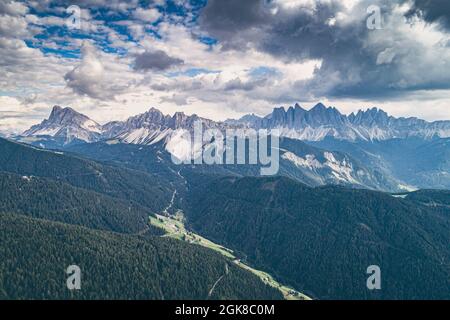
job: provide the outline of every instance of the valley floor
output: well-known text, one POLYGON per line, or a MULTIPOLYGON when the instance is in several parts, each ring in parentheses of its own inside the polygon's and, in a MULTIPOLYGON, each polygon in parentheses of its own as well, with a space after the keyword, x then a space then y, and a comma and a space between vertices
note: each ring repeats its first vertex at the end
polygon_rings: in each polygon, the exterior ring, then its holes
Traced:
POLYGON ((245 270, 249 271, 257 276, 266 284, 278 289, 283 295, 286 300, 311 300, 311 298, 288 286, 282 284, 277 281, 269 274, 263 271, 257 270, 244 263, 234 255, 232 250, 228 249, 186 229, 184 223, 184 216, 181 210, 174 215, 170 216, 156 215, 156 217, 150 217, 150 222, 152 225, 164 230, 167 233, 162 237, 170 237, 193 244, 202 246, 213 250, 232 260, 234 264, 245 270))

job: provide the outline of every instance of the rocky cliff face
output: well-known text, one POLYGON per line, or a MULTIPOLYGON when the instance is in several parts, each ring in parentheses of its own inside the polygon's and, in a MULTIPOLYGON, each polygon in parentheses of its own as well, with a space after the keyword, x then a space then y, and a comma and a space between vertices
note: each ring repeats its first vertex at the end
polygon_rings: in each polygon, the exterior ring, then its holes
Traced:
POLYGON ((103 129, 101 125, 84 115, 70 108, 62 108, 59 106, 54 106, 50 115, 49 118, 43 121, 39 124, 32 127, 23 133, 23 135, 28 137, 33 136, 48 136, 56 138, 61 138, 65 143, 69 143, 74 140, 80 140, 88 142, 93 142, 99 140, 103 132, 103 129))
POLYGON ((332 137, 341 140, 347 140, 351 141, 362 140, 370 141, 375 140, 386 140, 396 138, 402 138, 417 137, 428 139, 435 137, 445 138, 450 137, 450 121, 445 121, 429 122, 416 118, 397 118, 390 116, 382 110, 375 108, 370 109, 353 113, 348 116, 342 114, 334 107, 326 107, 320 103, 308 111, 304 109, 297 104, 287 109, 281 108, 274 109, 272 113, 262 118, 252 116, 251 121, 248 121, 249 115, 233 122, 235 124, 241 124, 255 128, 276 129, 280 130, 282 136, 304 140, 317 141, 323 140, 327 137, 332 137))

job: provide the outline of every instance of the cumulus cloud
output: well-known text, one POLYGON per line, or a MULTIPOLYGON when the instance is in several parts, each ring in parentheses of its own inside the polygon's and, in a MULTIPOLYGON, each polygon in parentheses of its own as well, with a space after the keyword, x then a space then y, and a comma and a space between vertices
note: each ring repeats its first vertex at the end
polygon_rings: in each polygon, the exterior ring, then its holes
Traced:
POLYGON ((81 63, 76 67, 65 75, 65 80, 67 81, 67 85, 76 92, 82 95, 87 95, 96 98, 103 98, 107 92, 105 92, 103 83, 105 82, 105 77, 104 68, 101 62, 96 56, 94 47, 86 42, 82 49, 82 53, 83 57, 81 63))
POLYGON ((95 99, 106 100, 114 99, 115 96, 124 92, 132 86, 133 79, 130 79, 129 70, 123 69, 118 61, 110 61, 105 64, 106 60, 102 61, 94 45, 89 42, 84 42, 82 49, 82 59, 79 65, 78 65, 64 76, 67 86, 76 93, 82 96, 87 96, 95 99))
POLYGON ((148 9, 138 8, 133 12, 133 17, 137 19, 145 22, 152 23, 156 22, 161 16, 161 13, 157 10, 159 9, 152 8, 148 9))
POLYGON ((21 37, 25 37, 29 35, 29 32, 27 28, 28 24, 25 18, 21 16, 4 15, 0 15, 0 36, 10 38, 21 37))
POLYGON ((224 90, 228 91, 239 90, 249 91, 255 89, 256 87, 260 87, 264 86, 267 82, 268 80, 265 78, 251 80, 247 81, 243 81, 238 77, 233 79, 226 82, 224 86, 224 90))
POLYGON ((175 94, 174 92, 174 94, 167 96, 165 96, 161 97, 160 102, 163 103, 169 103, 174 104, 178 106, 185 106, 189 104, 189 96, 185 94, 175 94))
POLYGON ((142 53, 135 56, 134 67, 135 70, 139 70, 146 71, 150 70, 161 71, 167 70, 173 67, 181 65, 185 62, 182 59, 176 58, 170 56, 165 52, 161 50, 155 50, 153 51, 146 51, 142 53))
POLYGON ((0 14, 4 14, 14 16, 22 16, 26 14, 29 10, 27 6, 24 4, 20 2, 4 0, 4 1, 0 2, 0 14))

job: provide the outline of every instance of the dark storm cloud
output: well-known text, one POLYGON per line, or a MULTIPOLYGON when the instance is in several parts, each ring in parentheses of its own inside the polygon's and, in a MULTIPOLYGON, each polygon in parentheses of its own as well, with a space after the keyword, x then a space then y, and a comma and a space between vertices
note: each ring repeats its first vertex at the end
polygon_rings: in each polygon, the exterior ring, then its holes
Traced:
POLYGON ((157 50, 155 51, 147 51, 141 54, 136 55, 134 63, 134 69, 136 70, 149 71, 147 70, 163 71, 175 66, 181 65, 185 62, 181 59, 170 57, 168 54, 161 50, 157 50))
POLYGON ((413 38, 407 39, 394 28, 390 29, 386 27, 389 23, 395 6, 400 1, 376 1, 362 0, 349 11, 345 9, 341 1, 316 1, 314 5, 307 1, 301 6, 286 8, 274 2, 259 0, 243 1, 234 0, 228 1, 210 0, 201 15, 200 24, 205 31, 219 40, 225 50, 236 49, 246 50, 251 47, 261 50, 287 62, 317 59, 322 61, 321 68, 316 71, 312 80, 297 82, 295 91, 303 97, 310 95, 312 100, 318 96, 337 97, 341 96, 358 97, 373 97, 400 94, 410 90, 450 88, 450 76, 444 74, 442 68, 448 68, 450 61, 446 60, 436 61, 437 69, 419 62, 426 54, 421 46, 417 44, 413 38), (368 8, 374 4, 380 7, 385 26, 383 30, 371 30, 367 28, 368 8), (342 13, 348 14, 341 21, 333 22, 342 13))
POLYGON ((326 50, 324 43, 332 44, 339 36, 335 30, 326 24, 327 20, 334 17, 342 6, 339 1, 329 2, 317 6, 314 11, 298 9, 282 9, 273 5, 267 0, 249 0, 245 1, 235 0, 222 1, 218 0, 210 0, 200 16, 200 25, 213 36, 222 41, 226 48, 253 45, 275 54, 297 59, 301 59, 321 56, 326 50))
POLYGON ((418 16, 422 18, 428 22, 435 22, 439 23, 448 30, 450 30, 450 0, 413 0, 413 6, 409 12, 408 11, 408 16, 418 16))
POLYGON ((236 78, 231 80, 225 83, 224 90, 229 91, 233 91, 237 90, 248 91, 254 90, 255 88, 264 86, 269 81, 265 78, 247 81, 243 81, 238 77, 236 78))
POLYGON ((264 30, 267 23, 271 17, 270 11, 264 5, 265 1, 255 0, 248 0, 244 1, 238 0, 230 0, 226 1, 209 1, 203 10, 200 17, 200 23, 202 27, 215 37, 223 41, 226 48, 236 48, 244 46, 248 43, 246 38, 253 34, 259 38, 264 30), (237 37, 238 33, 244 36, 237 37))

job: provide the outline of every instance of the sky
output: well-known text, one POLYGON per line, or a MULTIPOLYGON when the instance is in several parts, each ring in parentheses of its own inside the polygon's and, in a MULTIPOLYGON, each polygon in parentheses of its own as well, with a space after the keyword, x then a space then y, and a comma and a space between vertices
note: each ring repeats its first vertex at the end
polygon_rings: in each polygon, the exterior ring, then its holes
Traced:
POLYGON ((236 118, 248 113, 265 116, 275 107, 299 104, 308 109, 320 101, 329 106, 334 106, 346 114, 362 109, 378 107, 395 116, 418 117, 428 120, 450 120, 450 1, 446 0, 232 0, 152 0, 18 1, 0 0, 0 132, 19 132, 47 117, 54 105, 69 106, 102 123, 114 120, 122 120, 155 107, 168 114, 180 111, 217 120, 236 118))

